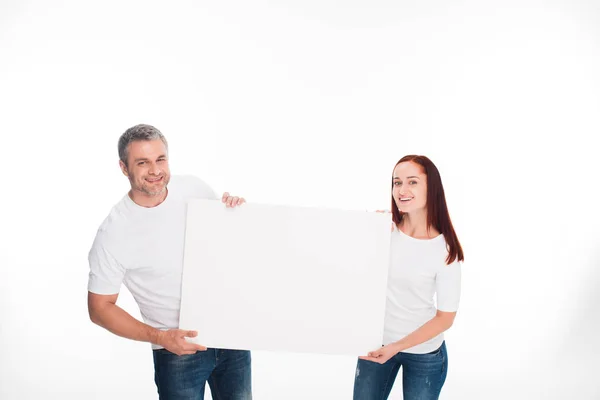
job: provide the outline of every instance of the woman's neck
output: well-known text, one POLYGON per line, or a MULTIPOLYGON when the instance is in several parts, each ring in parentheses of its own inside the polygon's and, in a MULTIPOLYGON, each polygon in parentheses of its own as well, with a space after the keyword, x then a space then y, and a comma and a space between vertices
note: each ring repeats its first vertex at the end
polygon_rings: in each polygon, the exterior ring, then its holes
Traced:
POLYGON ((420 239, 429 239, 437 237, 440 233, 432 225, 428 231, 427 226, 427 215, 426 211, 420 212, 404 213, 399 228, 404 233, 409 236, 420 239))

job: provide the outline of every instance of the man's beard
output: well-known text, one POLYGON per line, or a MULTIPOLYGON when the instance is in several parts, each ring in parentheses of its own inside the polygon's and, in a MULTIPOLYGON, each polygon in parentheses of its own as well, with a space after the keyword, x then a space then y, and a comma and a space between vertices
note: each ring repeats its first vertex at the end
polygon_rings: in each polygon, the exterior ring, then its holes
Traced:
POLYGON ((135 189, 145 194, 145 195, 155 197, 153 196, 158 196, 164 193, 170 180, 168 175, 163 175, 163 184, 161 188, 157 190, 152 190, 146 182, 144 179, 144 183, 139 186, 136 186, 135 189))
POLYGON ((142 192, 149 196, 157 196, 165 192, 166 188, 166 185, 163 186, 162 189, 161 189, 157 191, 152 191, 143 185, 140 189, 142 192))

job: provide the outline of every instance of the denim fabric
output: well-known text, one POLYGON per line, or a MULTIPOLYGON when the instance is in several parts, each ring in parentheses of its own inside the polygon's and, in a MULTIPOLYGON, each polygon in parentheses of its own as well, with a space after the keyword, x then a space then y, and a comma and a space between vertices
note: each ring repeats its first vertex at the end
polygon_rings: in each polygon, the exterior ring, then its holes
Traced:
POLYGON ((383 364, 359 359, 357 364, 354 389, 354 400, 383 400, 387 399, 392 388, 397 375, 401 367, 403 368, 402 379, 403 396, 404 400, 437 400, 446 379, 448 360, 445 342, 437 350, 426 354, 415 354, 400 352, 383 364))
POLYGON ((155 381, 158 391, 160 400, 204 400, 205 383, 208 382, 214 400, 252 400, 251 385, 251 356, 250 351, 218 349, 210 348, 205 351, 199 351, 194 354, 179 356, 164 349, 153 350, 155 373, 155 381))

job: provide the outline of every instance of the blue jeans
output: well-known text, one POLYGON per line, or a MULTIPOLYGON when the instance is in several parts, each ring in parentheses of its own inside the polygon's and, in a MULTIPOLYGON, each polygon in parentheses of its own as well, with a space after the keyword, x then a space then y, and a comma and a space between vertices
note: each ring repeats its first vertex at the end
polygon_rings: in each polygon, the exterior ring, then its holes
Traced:
POLYGON ((446 379, 448 360, 445 342, 439 348, 431 353, 423 354, 415 354, 400 352, 383 364, 359 359, 356 370, 354 389, 354 400, 384 400, 388 398, 396 377, 401 366, 403 367, 402 378, 403 396, 404 400, 437 400, 446 379))
POLYGON ((249 351, 208 348, 206 351, 199 351, 194 354, 179 356, 164 349, 153 350, 155 373, 155 381, 158 391, 160 400, 204 400, 205 385, 208 380, 213 400, 252 400, 251 385, 251 355, 249 351))

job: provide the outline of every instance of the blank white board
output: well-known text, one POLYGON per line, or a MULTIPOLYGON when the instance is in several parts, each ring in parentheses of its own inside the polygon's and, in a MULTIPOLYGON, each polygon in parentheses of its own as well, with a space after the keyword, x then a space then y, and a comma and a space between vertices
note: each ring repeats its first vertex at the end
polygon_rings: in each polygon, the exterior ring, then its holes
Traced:
POLYGON ((219 201, 194 199, 188 204, 180 321, 180 329, 198 330, 198 336, 190 341, 217 348, 353 355, 362 355, 381 346, 382 342, 390 243, 390 216, 372 212, 254 204, 247 204, 231 209, 219 201))

